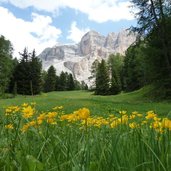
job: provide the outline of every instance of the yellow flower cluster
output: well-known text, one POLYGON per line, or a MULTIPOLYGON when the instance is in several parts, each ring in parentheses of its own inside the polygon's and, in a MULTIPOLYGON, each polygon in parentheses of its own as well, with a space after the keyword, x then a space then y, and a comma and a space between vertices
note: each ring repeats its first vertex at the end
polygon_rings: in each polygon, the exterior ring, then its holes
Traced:
POLYGON ((100 117, 89 117, 86 122, 84 121, 81 123, 84 124, 86 123, 89 126, 93 126, 98 127, 107 126, 111 128, 117 128, 117 127, 122 125, 126 125, 132 129, 138 128, 142 128, 144 125, 150 128, 152 128, 161 133, 165 130, 163 129, 167 129, 171 130, 171 120, 167 118, 162 119, 157 116, 158 115, 153 112, 155 111, 149 111, 144 115, 135 111, 130 114, 129 114, 125 111, 120 111, 119 110, 118 115, 110 115, 110 116, 106 118, 100 117))
MULTIPOLYGON (((142 114, 136 111, 129 113, 125 110, 119 111, 106 117, 98 116, 90 116, 90 110, 87 108, 82 108, 77 110, 70 114, 64 114, 63 110, 62 112, 63 106, 57 106, 51 109, 54 111, 52 111, 39 113, 35 108, 35 103, 31 104, 24 103, 20 107, 18 106, 11 106, 5 109, 5 116, 9 116, 9 115, 13 116, 12 113, 17 113, 17 115, 20 119, 20 128, 22 132, 26 132, 30 127, 39 128, 41 125, 43 128, 44 124, 56 125, 58 121, 59 122, 68 121, 68 124, 76 123, 81 127, 86 125, 86 127, 96 127, 100 128, 104 126, 113 129, 123 125, 131 129, 148 128, 154 129, 158 132, 162 133, 166 130, 171 130, 171 120, 167 118, 161 118, 153 111, 149 111, 145 114, 142 114)), ((7 129, 14 129, 14 127, 16 123, 12 123, 12 119, 11 119, 9 124, 9 119, 4 123, 8 123, 4 126, 7 129)))
POLYGON ((41 125, 46 118, 46 113, 44 113, 40 114, 37 118, 37 124, 40 125, 41 125))
POLYGON ((33 115, 35 111, 33 107, 32 109, 32 106, 28 105, 29 106, 23 107, 22 112, 23 119, 24 118, 31 118, 33 115))
POLYGON ((56 120, 57 112, 48 112, 46 116, 47 121, 46 119, 47 123, 52 124, 57 124, 56 120))
POLYGON ((14 128, 13 124, 8 124, 4 126, 6 127, 4 128, 9 129, 14 129, 14 128))
POLYGON ((57 106, 51 109, 55 110, 59 110, 63 109, 63 106, 57 106))
POLYGON ((36 121, 31 121, 29 122, 24 125, 23 126, 21 129, 22 132, 26 132, 30 127, 36 127, 37 125, 36 121))
POLYGON ((75 111, 71 114, 62 115, 60 118, 61 122, 62 121, 66 120, 70 122, 74 122, 80 120, 87 120, 89 118, 90 114, 90 113, 89 109, 86 108, 82 108, 80 109, 76 111, 75 111))
POLYGON ((171 120, 167 119, 169 118, 164 118, 161 123, 161 127, 166 128, 170 130, 171 130, 171 120))
POLYGON ((45 121, 47 122, 45 123, 52 124, 57 124, 56 120, 57 112, 49 112, 47 113, 42 113, 33 120, 26 123, 26 125, 25 123, 21 129, 22 132, 25 132, 31 127, 37 128, 38 127, 45 121))
POLYGON ((20 109, 20 107, 16 106, 10 106, 6 108, 5 111, 5 115, 7 116, 17 113, 20 109))

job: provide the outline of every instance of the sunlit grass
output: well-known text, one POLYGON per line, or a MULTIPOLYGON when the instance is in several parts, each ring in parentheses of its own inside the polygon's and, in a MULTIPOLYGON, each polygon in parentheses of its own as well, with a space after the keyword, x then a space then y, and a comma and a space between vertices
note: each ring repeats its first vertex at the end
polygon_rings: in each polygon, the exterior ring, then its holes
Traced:
POLYGON ((160 115, 165 115, 171 114, 171 103, 165 102, 154 102, 147 100, 142 97, 143 91, 139 91, 131 93, 122 94, 114 96, 95 96, 92 92, 80 91, 67 91, 65 92, 53 92, 36 96, 17 96, 16 98, 6 99, 0 99, 0 112, 2 112, 3 107, 6 107, 10 105, 19 105, 23 102, 36 102, 38 110, 43 110, 41 111, 50 110, 53 106, 57 105, 61 105, 65 107, 65 111, 69 113, 79 108, 85 107, 89 108, 92 112, 94 114, 99 114, 104 116, 110 114, 108 113, 114 112, 118 110, 126 110, 130 112, 133 111, 145 112, 150 110, 154 110, 155 111, 160 115))

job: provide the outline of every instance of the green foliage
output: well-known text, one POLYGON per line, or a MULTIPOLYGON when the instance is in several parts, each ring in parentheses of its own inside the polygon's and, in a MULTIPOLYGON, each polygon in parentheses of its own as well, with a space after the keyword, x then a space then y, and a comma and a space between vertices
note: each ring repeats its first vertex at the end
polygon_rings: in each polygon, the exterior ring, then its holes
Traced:
POLYGON ((73 75, 70 73, 64 72, 62 71, 59 76, 56 76, 56 89, 57 91, 76 90, 82 89, 81 86, 81 85, 78 81, 74 80, 73 75))
POLYGON ((95 79, 95 88, 92 87, 92 89, 95 89, 95 94, 99 95, 103 95, 116 94, 120 93, 122 89, 122 74, 123 60, 123 56, 119 55, 121 54, 112 55, 114 54, 110 55, 107 62, 104 60, 100 61, 102 62, 94 61, 94 63, 92 65, 92 75, 90 78, 90 80, 95 79))
POLYGON ((143 42, 129 47, 127 51, 124 59, 123 74, 123 78, 124 90, 127 91, 133 91, 139 89, 145 85, 146 81, 145 77, 147 74, 147 65, 145 65, 144 58, 144 46, 143 42))
POLYGON ((106 60, 102 60, 100 64, 99 62, 97 69, 96 76, 95 84, 96 84, 95 94, 98 95, 107 95, 109 92, 109 75, 107 65, 105 61, 106 60))
POLYGON ((27 95, 31 95, 40 94, 41 90, 41 85, 42 87, 41 80, 41 72, 42 66, 40 60, 36 57, 35 53, 35 49, 32 53, 33 54, 28 53, 27 49, 25 48, 23 52, 24 53, 20 53, 21 57, 22 57, 21 60, 15 68, 14 72, 13 81, 13 88, 16 83, 17 85, 17 93, 20 94, 27 95))
POLYGON ((44 85, 44 91, 47 92, 55 91, 56 81, 56 71, 54 67, 52 66, 50 66, 47 72, 47 74, 44 85))
POLYGON ((31 93, 32 95, 39 94, 41 93, 42 85, 42 80, 41 76, 42 77, 41 73, 42 69, 42 64, 39 58, 37 57, 36 56, 35 50, 33 50, 31 58, 30 63, 31 70, 30 73, 32 88, 32 93, 31 93))
POLYGON ((4 36, 0 36, 0 96, 4 94, 7 89, 10 79, 10 75, 11 77, 13 67, 12 62, 12 49, 13 51, 11 43, 8 39, 7 41, 4 36))
POLYGON ((62 71, 59 77, 59 90, 63 90, 62 91, 66 90, 68 85, 67 86, 67 81, 68 73, 66 73, 62 71))
POLYGON ((119 94, 117 93, 121 92, 122 88, 121 82, 123 62, 123 58, 125 58, 119 54, 113 55, 114 54, 110 55, 108 61, 110 76, 110 94, 119 94))
POLYGON ((68 85, 68 90, 74 90, 75 89, 75 85, 73 77, 71 73, 68 75, 68 81, 67 79, 68 85))
POLYGON ((171 86, 170 88, 171 82, 171 55, 170 51, 171 43, 171 12, 170 14, 171 8, 171 4, 170 0, 162 0, 164 1, 159 0, 155 1, 153 0, 149 1, 143 0, 132 0, 133 4, 134 4, 135 8, 139 9, 137 14, 136 12, 136 16, 138 20, 138 26, 134 28, 133 29, 133 30, 138 32, 140 37, 144 38, 146 47, 144 51, 145 55, 145 64, 147 68, 147 72, 146 76, 148 81, 150 80, 152 84, 156 87, 153 93, 156 97, 160 96, 165 99, 167 98, 171 99, 171 86))

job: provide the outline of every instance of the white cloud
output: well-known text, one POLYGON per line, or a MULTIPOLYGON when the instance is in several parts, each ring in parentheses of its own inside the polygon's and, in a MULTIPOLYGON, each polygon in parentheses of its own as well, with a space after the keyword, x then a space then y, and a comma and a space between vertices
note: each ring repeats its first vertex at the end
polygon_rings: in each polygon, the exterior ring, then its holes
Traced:
POLYGON ((133 14, 130 13, 130 9, 129 7, 131 4, 129 0, 81 0, 83 1, 77 0, 28 0, 5 0, 3 1, 9 2, 18 7, 22 8, 26 8, 31 6, 37 9, 38 10, 42 10, 50 12, 54 14, 55 13, 61 8, 68 7, 84 13, 87 14, 89 19, 100 23, 108 21, 118 21, 123 19, 130 20, 134 19, 133 14))
POLYGON ((56 44, 59 37, 61 33, 61 30, 51 25, 52 24, 52 20, 49 16, 45 16, 34 13, 32 13, 32 21, 25 21, 19 18, 17 18, 10 12, 5 8, 1 7, 0 8, 0 24, 1 22, 0 30, 0 34, 4 35, 4 36, 12 42, 14 49, 15 49, 14 54, 18 56, 18 52, 22 52, 24 48, 24 47, 28 47, 30 51, 31 50, 35 49, 38 55, 43 49, 47 47, 54 46, 54 44, 56 44))
POLYGON ((77 23, 74 21, 73 23, 72 21, 71 27, 69 31, 69 36, 68 34, 67 39, 71 40, 75 43, 81 42, 80 41, 83 35, 89 31, 91 29, 88 28, 80 29, 77 27, 77 23))

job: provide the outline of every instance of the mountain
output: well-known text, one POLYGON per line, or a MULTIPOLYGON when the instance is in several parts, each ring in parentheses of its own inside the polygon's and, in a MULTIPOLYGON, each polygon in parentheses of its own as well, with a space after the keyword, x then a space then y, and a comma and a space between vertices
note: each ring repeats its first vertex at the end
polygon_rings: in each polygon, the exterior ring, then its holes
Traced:
POLYGON ((39 57, 42 61, 44 71, 45 70, 47 70, 52 64, 56 69, 58 75, 59 75, 61 71, 72 73, 75 78, 79 81, 83 81, 89 85, 91 85, 91 83, 88 78, 91 74, 91 68, 92 64, 96 59, 100 61, 102 59, 107 59, 110 54, 115 54, 117 53, 124 54, 128 47, 134 42, 136 38, 134 34, 129 34, 129 32, 125 30, 123 30, 117 34, 115 33, 109 33, 106 37, 102 35, 95 31, 90 31, 83 36, 80 41, 80 43, 73 45, 65 45, 55 46, 51 48, 46 48, 39 56, 39 57))

